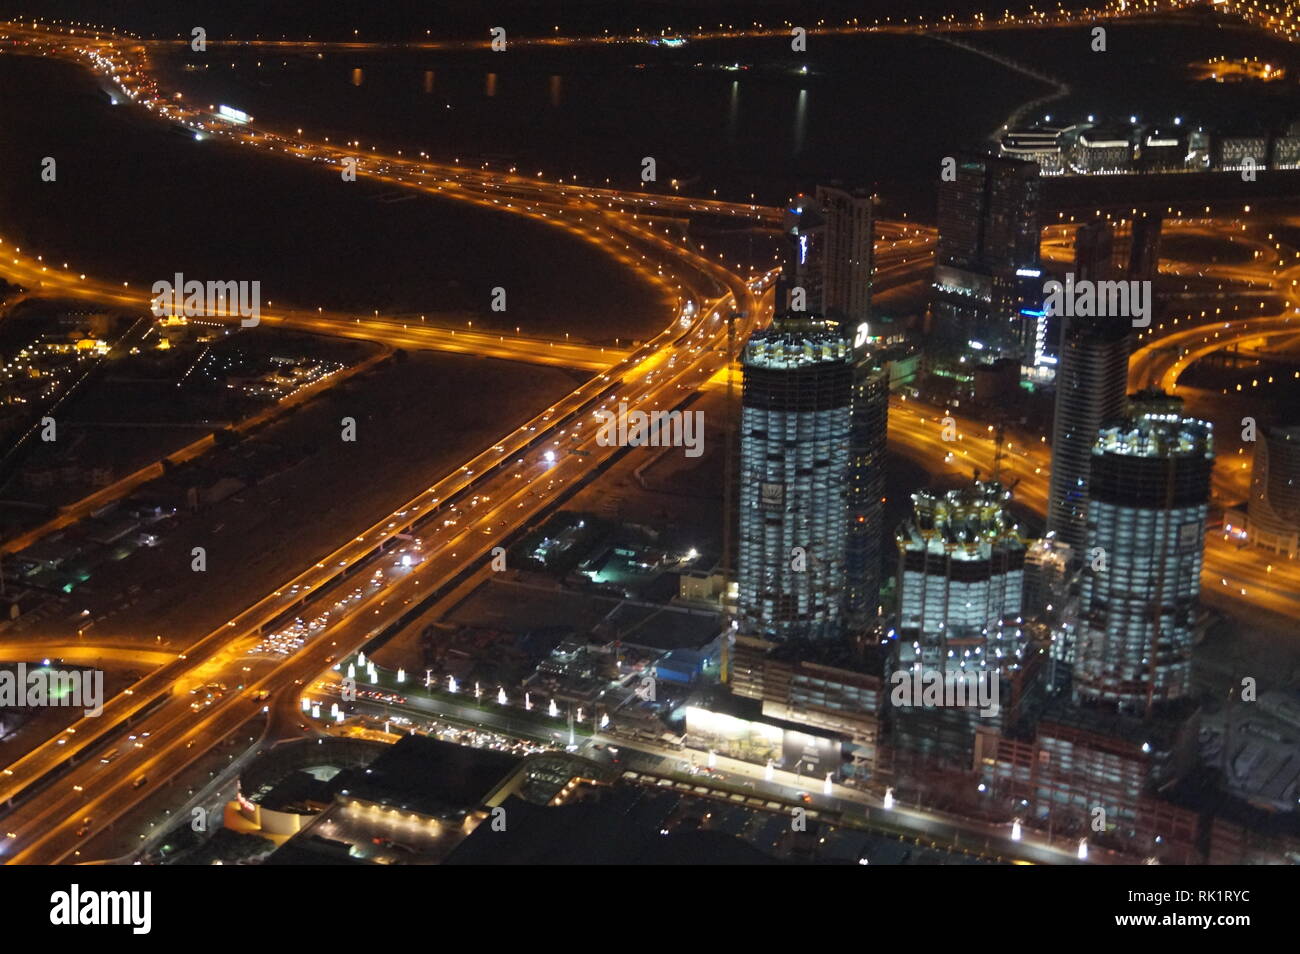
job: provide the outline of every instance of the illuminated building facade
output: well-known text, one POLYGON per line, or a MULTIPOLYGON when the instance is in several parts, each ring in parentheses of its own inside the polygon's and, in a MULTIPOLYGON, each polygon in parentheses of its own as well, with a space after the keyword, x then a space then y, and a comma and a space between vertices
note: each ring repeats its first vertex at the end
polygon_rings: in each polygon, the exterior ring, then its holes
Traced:
POLYGON ((821 308, 824 315, 856 326, 870 319, 872 285, 874 272, 874 207, 877 197, 863 190, 848 190, 827 186, 818 186, 816 190, 816 205, 823 221, 822 246, 820 251, 821 277, 821 308))
POLYGON ((825 237, 825 222, 813 198, 801 195, 795 197, 787 207, 783 217, 783 230, 785 242, 782 258, 782 270, 777 285, 776 299, 780 308, 815 314, 823 314, 823 257, 825 237), (803 308, 796 308, 791 296, 796 289, 802 289, 803 308))
POLYGON ((874 195, 821 186, 813 199, 798 195, 786 210, 785 227, 786 247, 776 296, 791 318, 828 318, 852 337, 852 410, 849 477, 844 489, 847 512, 847 538, 844 556, 844 607, 849 625, 858 632, 875 624, 879 607, 885 452, 891 368, 878 360, 879 333, 868 320, 873 259, 872 230, 874 195))
POLYGON ((730 688, 735 695, 761 701, 763 716, 845 735, 851 742, 845 749, 855 775, 868 776, 876 769, 879 756, 881 716, 887 689, 884 683, 884 662, 882 654, 872 647, 863 650, 841 643, 777 643, 740 635, 736 638, 730 688))
POLYGON ((1059 175, 1063 171, 1064 159, 1062 147, 1062 135, 1066 127, 1041 123, 1010 130, 1003 134, 999 143, 999 154, 1009 157, 1038 163, 1042 175, 1059 175))
POLYGON ((1181 171, 1187 168, 1188 157, 1191 152, 1189 130, 1181 125, 1172 125, 1167 127, 1149 127, 1139 133, 1137 139, 1138 144, 1134 156, 1134 169, 1143 172, 1160 172, 1181 171))
POLYGON ((750 337, 742 352, 744 378, 741 417, 738 522, 738 623, 741 634, 783 641, 798 638, 836 638, 844 632, 845 556, 847 537, 854 371, 853 341, 837 323, 786 314, 750 337))
POLYGON ((933 313, 938 353, 952 358, 971 349, 988 354, 1020 355, 1025 349, 1025 313, 1041 311, 1041 272, 1039 252, 1039 166, 1009 157, 971 152, 956 157, 955 177, 940 182, 938 209, 939 236, 935 259, 933 313))
POLYGON ((1174 412, 1141 410, 1101 430, 1093 448, 1088 511, 1088 553, 1081 579, 1079 636, 1073 673, 1075 699, 1141 715, 1162 704, 1187 697, 1191 688, 1191 653, 1195 630, 1213 457, 1211 425, 1174 412))
POLYGON ((1026 546, 1006 509, 1011 494, 996 482, 976 482, 972 486, 939 495, 926 491, 913 494, 914 516, 898 530, 900 607, 896 626, 899 643, 899 666, 906 668, 981 670, 1016 667, 1022 655, 1021 624, 1026 546))
POLYGON ((971 486, 939 495, 924 491, 914 494, 914 515, 896 534, 899 553, 899 610, 896 625, 896 672, 940 672, 996 683, 996 705, 987 710, 977 706, 921 706, 914 700, 890 709, 897 767, 917 759, 961 770, 970 766, 977 725, 986 721, 1002 726, 1014 718, 1025 687, 1025 635, 1022 617, 1025 545, 1006 508, 1011 496, 999 483, 977 481, 971 486))
POLYGON ((1078 135, 1068 157, 1068 165, 1073 172, 1081 174, 1118 174, 1130 171, 1134 152, 1133 138, 1135 131, 1130 127, 1115 126, 1111 127, 1092 127, 1078 135))
POLYGON ((1222 136, 1214 138, 1213 165, 1216 170, 1235 171, 1248 167, 1258 170, 1268 169, 1269 138, 1268 134, 1249 134, 1243 135, 1222 136))

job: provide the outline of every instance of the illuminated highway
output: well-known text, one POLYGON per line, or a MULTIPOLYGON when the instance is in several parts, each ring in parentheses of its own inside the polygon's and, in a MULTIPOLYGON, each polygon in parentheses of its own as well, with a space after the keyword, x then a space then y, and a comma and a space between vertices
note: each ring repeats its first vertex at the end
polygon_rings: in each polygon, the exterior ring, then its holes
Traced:
MULTIPOLYGON (((440 482, 369 533, 363 534, 136 686, 131 697, 119 696, 106 705, 101 725, 116 721, 125 705, 169 685, 176 687, 161 708, 133 728, 151 733, 145 748, 124 752, 110 767, 87 761, 55 781, 43 797, 23 803, 6 818, 8 861, 56 862, 75 850, 83 817, 92 817, 98 827, 127 810, 155 784, 204 751, 188 743, 200 737, 210 744, 257 712, 262 690, 275 695, 363 645, 370 636, 400 616, 410 604, 454 579, 518 528, 538 518, 618 448, 600 446, 591 422, 595 409, 625 401, 633 408, 652 409, 674 406, 728 360, 714 340, 725 328, 730 296, 692 320, 687 331, 649 346, 622 369, 624 375, 595 378, 569 398, 440 482), (286 656, 250 652, 262 638, 262 625, 298 600, 300 617, 327 621, 302 648, 286 656), (194 712, 188 688, 215 682, 231 687, 229 695, 194 712), (349 566, 347 583, 316 598, 310 594, 349 566), (387 550, 371 555, 381 541, 394 541, 387 550)), ((1 794, 20 786, 68 752, 56 740, 9 767, 1 794)), ((751 316, 738 323, 738 338, 744 338, 757 322, 758 304, 741 284, 736 291, 751 316)))
MULTIPOLYGON (((1202 0, 1111 0, 1096 6, 1014 14, 1005 10, 1000 17, 978 13, 964 19, 954 14, 929 15, 921 13, 900 17, 853 17, 836 24, 822 19, 806 24, 807 35, 915 34, 1058 28, 1089 26, 1100 20, 1137 20, 1198 5, 1202 0)), ((669 46, 692 41, 790 37, 792 23, 767 25, 755 20, 748 23, 717 23, 709 27, 702 23, 677 31, 662 29, 657 32, 635 28, 633 32, 574 35, 555 35, 506 37, 507 48, 523 47, 555 48, 559 47, 664 43, 669 46)), ((404 50, 472 51, 493 49, 491 36, 478 39, 440 40, 436 39, 378 42, 355 39, 344 41, 320 41, 308 39, 232 38, 211 37, 205 41, 213 47, 312 52, 378 52, 404 50)), ((94 25, 75 22, 63 25, 56 19, 50 26, 70 36, 127 38, 120 34, 109 34, 94 25)), ((143 46, 165 48, 189 44, 190 38, 162 39, 131 37, 143 46)), ((30 21, 26 25, 34 27, 41 21, 30 21)))
MULTIPOLYGON (((730 289, 704 308, 680 291, 673 295, 674 321, 665 332, 469 462, 377 526, 344 545, 106 705, 101 721, 84 720, 8 767, 0 780, 0 799, 9 800, 96 739, 101 732, 161 699, 161 706, 132 728, 149 732, 148 746, 121 752, 110 765, 83 760, 41 795, 19 806, 6 818, 5 854, 13 861, 59 860, 76 849, 78 832, 106 824, 207 748, 194 745, 200 736, 210 743, 258 711, 261 692, 276 692, 361 644, 413 600, 455 577, 515 528, 539 516, 566 490, 618 449, 598 447, 585 417, 598 406, 625 400, 632 409, 672 408, 728 362, 725 316, 735 307, 741 312, 734 341, 743 341, 760 320, 760 304, 744 281, 710 259, 651 230, 636 213, 608 213, 580 196, 562 193, 555 208, 498 190, 490 199, 454 182, 419 187, 454 197, 550 220, 594 242, 667 291, 672 262, 692 273, 696 284, 730 289), (268 659, 248 655, 268 625, 296 605, 301 617, 328 627, 329 641, 316 637, 298 654, 268 659), (187 689, 219 682, 232 688, 214 704, 193 708, 187 689), (333 590, 316 601, 315 592, 345 574, 360 585, 345 595, 333 590), (376 550, 390 545, 417 561, 414 567, 383 568, 393 557, 376 550), (576 224, 555 222, 561 211, 583 202, 576 224), (415 531, 422 542, 395 546, 415 531), (470 504, 449 502, 473 492, 470 504)), ((93 285, 82 273, 24 260, 16 248, 6 263, 25 284, 45 282, 138 306, 148 303, 141 292, 93 285)), ((386 341, 399 341, 393 322, 372 322, 386 341)), ((324 312, 305 316, 309 330, 324 330, 324 312)), ((272 324, 282 317, 272 311, 265 319, 272 324)), ((568 354, 557 363, 577 363, 568 354)))
MULTIPOLYGON (((100 720, 83 720, 9 766, 0 778, 0 800, 7 801, 91 744, 106 730, 159 704, 132 728, 149 733, 147 746, 120 752, 109 765, 86 759, 6 816, 4 853, 10 861, 59 860, 76 850, 80 832, 106 824, 260 708, 262 692, 277 692, 355 648, 421 596, 458 575, 516 528, 541 515, 566 491, 619 449, 597 445, 588 417, 597 407, 625 400, 632 410, 675 407, 728 361, 726 315, 739 310, 734 340, 741 343, 760 321, 762 308, 745 281, 704 255, 664 237, 635 213, 611 213, 568 191, 534 202, 484 183, 490 198, 458 183, 420 184, 420 188, 457 198, 551 221, 591 241, 661 288, 674 305, 671 326, 633 354, 609 363, 608 369, 429 488, 424 494, 329 555, 106 705, 100 720), (316 632, 304 648, 290 656, 249 654, 267 634, 265 628, 292 609, 331 638, 316 632), (193 705, 188 689, 221 682, 230 688, 212 704, 193 705), (694 287, 728 289, 705 305, 697 305, 694 287), (354 589, 344 592, 345 583, 316 598, 316 592, 346 574, 354 589), (393 567, 391 547, 416 565, 393 567), (582 210, 569 221, 556 222, 561 213, 576 206, 582 210), (691 276, 671 287, 674 267, 691 276)), ((6 253, 9 268, 29 270, 19 280, 92 288, 83 273, 25 260, 17 249, 6 253)), ((89 294, 115 296, 124 305, 148 304, 142 292, 99 286, 89 294)), ((387 322, 376 324, 391 336, 397 330, 387 322)), ((324 323, 323 312, 306 320, 324 323)))

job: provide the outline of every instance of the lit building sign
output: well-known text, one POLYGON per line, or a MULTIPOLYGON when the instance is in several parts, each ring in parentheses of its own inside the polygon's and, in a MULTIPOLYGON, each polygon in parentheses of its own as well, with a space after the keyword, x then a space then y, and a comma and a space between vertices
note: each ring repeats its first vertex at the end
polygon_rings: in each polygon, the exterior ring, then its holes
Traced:
POLYGON ((221 104, 218 108, 218 113, 220 117, 234 123, 241 124, 248 124, 252 119, 250 115, 240 110, 221 104))

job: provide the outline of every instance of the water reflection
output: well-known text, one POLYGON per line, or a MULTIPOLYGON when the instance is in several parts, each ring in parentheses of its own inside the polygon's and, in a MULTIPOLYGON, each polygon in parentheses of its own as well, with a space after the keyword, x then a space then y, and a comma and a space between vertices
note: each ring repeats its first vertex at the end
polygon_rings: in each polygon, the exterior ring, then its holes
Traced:
POLYGON ((800 89, 797 102, 794 122, 793 143, 793 154, 797 155, 802 152, 805 140, 807 121, 807 106, 808 96, 807 89, 800 89))
POLYGON ((560 106, 562 94, 562 77, 559 75, 551 75, 549 79, 549 93, 550 105, 557 108, 560 106))
POLYGON ((354 68, 351 72, 351 84, 358 87, 361 86, 364 80, 364 71, 360 68, 354 68))
POLYGON ((486 74, 485 83, 485 96, 492 97, 496 96, 497 78, 497 74, 495 72, 486 74))
POLYGON ((433 92, 434 86, 434 71, 430 70, 426 70, 423 74, 423 81, 422 88, 424 93, 428 94, 433 92))
POLYGON ((731 86, 726 127, 727 139, 734 141, 737 135, 738 129, 739 94, 739 80, 733 80, 731 86))

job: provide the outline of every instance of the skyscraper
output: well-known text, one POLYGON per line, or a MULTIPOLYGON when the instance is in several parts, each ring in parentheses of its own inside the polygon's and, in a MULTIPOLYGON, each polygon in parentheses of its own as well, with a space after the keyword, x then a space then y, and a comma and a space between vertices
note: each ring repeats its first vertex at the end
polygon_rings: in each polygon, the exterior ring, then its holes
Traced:
POLYGON ((845 560, 847 621, 857 631, 870 626, 877 616, 881 579, 886 450, 889 402, 889 370, 876 362, 872 353, 864 347, 855 348, 850 453, 850 478, 847 490, 848 534, 845 560))
POLYGON ((889 388, 889 372, 876 361, 867 333, 871 291, 873 195, 819 186, 815 201, 799 195, 788 206, 785 227, 786 247, 776 299, 790 317, 828 318, 853 337, 853 368, 849 474, 845 490, 847 530, 843 585, 846 619, 855 630, 861 631, 875 622, 879 601, 884 480, 889 388), (803 310, 793 307, 793 290, 803 288, 803 310))
POLYGON ((1129 318, 1067 318, 1063 329, 1060 358, 1056 380, 1055 416, 1053 426, 1052 459, 1047 529, 1070 547, 1075 561, 1082 559, 1086 543, 1089 472, 1096 433, 1103 422, 1124 414, 1129 348, 1129 318))
POLYGON ((838 323, 787 314, 775 319, 771 328, 755 332, 741 353, 744 378, 741 417, 739 490, 738 619, 741 634, 779 641, 801 638, 835 638, 843 631, 854 372, 853 341, 838 323))
POLYGON ((982 350, 1011 355, 1025 351, 1027 314, 1040 311, 1042 285, 1039 252, 1039 170, 1036 163, 970 151, 957 157, 954 177, 940 182, 938 208, 939 238, 935 257, 933 314, 939 350, 951 356, 965 351, 974 340, 982 350))
POLYGON ((1250 543, 1293 558, 1300 555, 1300 426, 1276 427, 1265 428, 1259 435, 1253 461, 1251 493, 1248 509, 1250 543))
POLYGON ((801 195, 795 197, 785 210, 783 224, 785 244, 782 257, 782 271, 777 283, 776 300, 778 310, 792 309, 807 314, 824 314, 823 295, 825 221, 813 198, 801 195), (803 304, 800 308, 791 300, 794 289, 802 289, 803 304))
POLYGON ((1074 274, 1076 282, 1109 280, 1119 277, 1120 270, 1115 260, 1115 233, 1109 223, 1101 220, 1080 224, 1075 235, 1074 260, 1074 274))
MULTIPOLYGON (((1060 326, 1052 448, 1052 461, 1047 530, 1071 548, 1074 561, 1082 560, 1087 533, 1088 475, 1097 431, 1103 423, 1123 415, 1126 398, 1131 319, 1117 316, 1075 318, 1051 315, 1049 321, 1060 326)), ((1078 280, 1108 280, 1112 275, 1113 233, 1105 222, 1082 225, 1076 236, 1075 270, 1078 280)))
POLYGON ((997 482, 976 482, 971 486, 938 495, 926 490, 913 494, 914 514, 898 531, 900 608, 897 622, 900 666, 974 671, 1019 665, 1023 643, 1020 626, 1024 595, 1025 542, 1006 508, 1011 495, 997 482))
POLYGON ((1120 228, 1121 247, 1127 246, 1127 278, 1131 280, 1154 281, 1158 272, 1159 251, 1163 217, 1159 210, 1141 212, 1120 228))
POLYGON ((847 323, 854 327, 869 320, 874 269, 874 210, 875 196, 864 190, 848 190, 819 185, 816 190, 816 205, 824 222, 820 258, 822 272, 821 293, 821 308, 824 315, 847 323))
POLYGON ((897 533, 900 603, 896 631, 898 673, 942 673, 945 677, 997 687, 996 706, 986 710, 968 706, 925 708, 914 703, 896 706, 891 710, 898 767, 914 756, 967 769, 972 763, 978 724, 1003 726, 1015 720, 1026 676, 1026 642, 1022 617, 1025 545, 1006 508, 1011 496, 998 482, 979 482, 941 495, 923 491, 913 495, 914 515, 897 533))
POLYGON ((1128 714, 1145 715, 1161 704, 1188 696, 1191 682, 1191 653, 1196 619, 1213 458, 1211 425, 1174 411, 1140 407, 1124 419, 1101 428, 1092 450, 1086 561, 1082 575, 1079 629, 1073 672, 1074 694, 1079 702, 1104 704, 1128 714))

